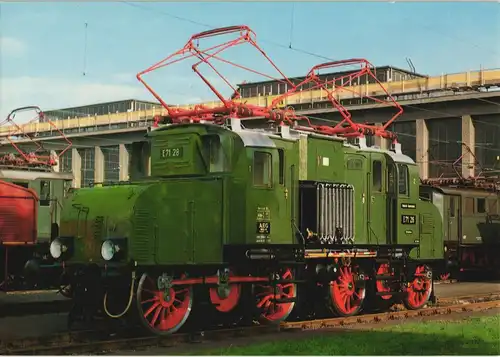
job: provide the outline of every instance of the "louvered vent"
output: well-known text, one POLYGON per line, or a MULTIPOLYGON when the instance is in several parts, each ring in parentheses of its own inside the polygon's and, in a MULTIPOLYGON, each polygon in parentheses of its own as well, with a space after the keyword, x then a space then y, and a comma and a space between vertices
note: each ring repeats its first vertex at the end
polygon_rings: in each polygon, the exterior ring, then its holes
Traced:
POLYGON ((132 244, 133 258, 138 261, 145 261, 151 259, 150 252, 150 243, 154 238, 151 234, 149 227, 149 211, 142 209, 135 209, 134 214, 134 219, 133 226, 134 232, 132 244))
POLYGON ((421 233, 424 234, 432 234, 434 230, 435 223, 434 218, 432 214, 425 213, 421 215, 421 233))

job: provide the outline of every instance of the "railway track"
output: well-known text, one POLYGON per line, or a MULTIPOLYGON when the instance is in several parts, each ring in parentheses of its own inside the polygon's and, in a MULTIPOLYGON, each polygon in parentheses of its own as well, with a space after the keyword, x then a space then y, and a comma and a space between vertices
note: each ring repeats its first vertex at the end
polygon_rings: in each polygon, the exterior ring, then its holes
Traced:
POLYGON ((192 333, 180 333, 164 337, 141 336, 140 332, 134 328, 112 335, 101 330, 90 330, 70 332, 35 338, 20 339, 0 342, 0 355, 49 355, 72 354, 105 354, 112 351, 159 347, 171 347, 181 344, 187 344, 205 341, 215 341, 223 339, 254 336, 272 333, 336 328, 356 324, 379 323, 416 318, 427 316, 444 315, 465 312, 481 311, 500 307, 500 293, 477 296, 468 296, 440 299, 436 305, 420 310, 413 311, 407 310, 361 315, 344 318, 334 318, 282 323, 278 326, 256 326, 209 330, 192 333))

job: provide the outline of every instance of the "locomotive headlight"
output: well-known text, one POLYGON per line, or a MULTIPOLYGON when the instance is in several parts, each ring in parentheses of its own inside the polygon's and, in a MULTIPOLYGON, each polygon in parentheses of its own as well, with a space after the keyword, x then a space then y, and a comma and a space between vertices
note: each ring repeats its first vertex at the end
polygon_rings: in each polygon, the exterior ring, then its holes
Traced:
POLYGON ((53 240, 50 245, 50 253, 53 258, 56 259, 60 258, 63 252, 65 246, 64 246, 60 240, 56 238, 56 239, 53 240))
POLYGON ((101 250, 101 255, 104 260, 109 261, 119 257, 123 251, 125 247, 123 241, 114 240, 108 239, 102 243, 101 250))
POLYGON ((49 248, 50 254, 54 259, 58 259, 62 257, 69 250, 70 244, 71 243, 69 239, 64 239, 60 237, 59 238, 55 238, 51 243, 49 248))

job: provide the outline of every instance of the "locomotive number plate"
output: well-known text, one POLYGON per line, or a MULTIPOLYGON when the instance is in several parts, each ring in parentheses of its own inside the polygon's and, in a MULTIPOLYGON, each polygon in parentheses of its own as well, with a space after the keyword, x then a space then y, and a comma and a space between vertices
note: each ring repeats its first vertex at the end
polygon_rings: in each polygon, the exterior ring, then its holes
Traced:
POLYGON ((183 156, 183 148, 181 147, 174 147, 172 148, 165 148, 161 149, 160 154, 161 158, 179 158, 183 156))
POLYGON ((257 222, 256 233, 258 234, 262 234, 269 235, 270 233, 270 222, 257 222))
POLYGON ((414 215, 402 215, 401 218, 401 223, 405 225, 408 224, 413 225, 411 224, 416 224, 416 216, 414 215))

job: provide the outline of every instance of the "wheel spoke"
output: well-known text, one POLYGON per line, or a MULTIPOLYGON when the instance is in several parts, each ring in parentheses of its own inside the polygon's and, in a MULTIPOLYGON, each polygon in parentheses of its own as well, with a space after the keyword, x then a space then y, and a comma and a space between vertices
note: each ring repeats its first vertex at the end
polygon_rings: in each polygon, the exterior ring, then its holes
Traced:
POLYGON ((151 321, 151 325, 154 326, 159 316, 161 311, 162 311, 163 307, 160 304, 160 307, 159 305, 155 311, 155 313, 151 321))
POLYGON ((159 299, 159 297, 155 295, 153 298, 141 301, 141 304, 144 304, 156 301, 160 300, 159 299))
POLYGON ((148 316, 154 311, 156 307, 160 306, 160 302, 156 302, 158 303, 154 303, 144 314, 145 319, 148 316))
POLYGON ((264 297, 257 305, 258 308, 262 307, 262 305, 269 301, 271 297, 271 296, 268 295, 264 297))
POLYGON ((282 283, 276 285, 276 290, 271 286, 267 285, 255 284, 254 287, 259 288, 255 294, 256 300, 256 306, 263 309, 259 320, 264 323, 278 323, 284 320, 289 316, 295 305, 295 302, 280 302, 270 301, 275 298, 277 299, 294 298, 296 295, 296 284, 291 282, 286 282, 282 280, 293 280, 294 275, 291 269, 284 269, 280 275, 279 279, 283 281, 282 283))
POLYGON ((329 288, 329 298, 328 305, 332 311, 341 316, 352 316, 360 311, 364 297, 364 288, 357 287, 354 283, 354 275, 353 271, 358 271, 348 266, 344 266, 339 269, 339 274, 336 279, 337 280, 331 282, 329 288))
MULTIPOLYGON (((186 321, 191 311, 192 298, 191 295, 192 289, 183 286, 180 290, 177 286, 170 290, 169 294, 172 299, 166 300, 167 295, 163 295, 163 291, 157 291, 154 279, 145 273, 144 273, 139 282, 137 290, 137 306, 142 313, 140 315, 142 324, 155 334, 161 335, 170 334, 177 331, 186 321), (179 305, 178 309, 174 304, 179 305), (148 303, 152 305, 147 306, 148 303)), ((168 277, 172 279, 176 277, 168 277)))
POLYGON ((418 309, 422 307, 426 304, 430 294, 432 286, 430 280, 426 276, 425 272, 426 268, 423 266, 418 266, 415 271, 415 275, 414 279, 411 283, 407 290, 406 296, 403 302, 407 308, 412 309, 418 309))

